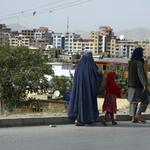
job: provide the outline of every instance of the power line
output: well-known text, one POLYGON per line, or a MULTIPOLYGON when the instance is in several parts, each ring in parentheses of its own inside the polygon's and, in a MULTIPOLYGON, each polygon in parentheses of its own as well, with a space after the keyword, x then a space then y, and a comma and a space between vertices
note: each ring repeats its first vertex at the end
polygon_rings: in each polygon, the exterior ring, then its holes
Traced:
POLYGON ((46 7, 50 5, 51 5, 62 2, 63 1, 65 0, 58 0, 60 1, 56 1, 56 2, 45 5, 31 9, 20 12, 15 13, 6 15, 4 16, 0 16, 2 18, 8 16, 12 16, 18 14, 22 13, 20 14, 22 14, 26 12, 35 10, 41 8, 46 7))
POLYGON ((38 12, 34 11, 32 14, 30 13, 18 16, 8 17, 7 17, 3 19, 0 20, 4 20, 13 19, 20 18, 28 17, 32 16, 46 13, 55 11, 67 8, 72 7, 78 5, 82 5, 80 4, 86 3, 91 1, 93 0, 89 0, 79 3, 76 2, 82 1, 83 0, 79 0, 69 3, 67 3, 62 5, 50 8, 45 10, 37 11, 38 12), (78 4, 73 4, 74 3, 76 3, 78 4), (65 6, 67 7, 61 7, 64 6, 65 6), (65 5, 70 5, 68 6, 65 5), (72 3, 73 5, 71 5, 72 3))

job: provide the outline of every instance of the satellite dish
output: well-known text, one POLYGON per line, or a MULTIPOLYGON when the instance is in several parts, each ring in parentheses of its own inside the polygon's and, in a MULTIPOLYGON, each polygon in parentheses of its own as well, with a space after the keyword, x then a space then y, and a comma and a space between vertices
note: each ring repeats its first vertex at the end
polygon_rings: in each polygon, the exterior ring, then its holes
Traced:
POLYGON ((124 35, 121 35, 120 38, 120 40, 123 40, 124 39, 124 35))
POLYGON ((54 93, 55 98, 56 97, 59 97, 60 93, 57 89, 54 93))

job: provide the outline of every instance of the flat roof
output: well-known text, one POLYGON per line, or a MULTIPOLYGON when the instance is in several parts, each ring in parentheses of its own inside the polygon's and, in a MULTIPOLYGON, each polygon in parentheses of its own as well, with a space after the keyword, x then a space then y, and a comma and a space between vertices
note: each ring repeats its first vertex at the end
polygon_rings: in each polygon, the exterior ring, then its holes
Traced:
MULTIPOLYGON (((130 58, 125 57, 123 58, 105 58, 98 60, 95 61, 95 63, 108 63, 121 64, 128 64, 128 62, 130 58)), ((143 60, 148 60, 146 58, 143 60)))
POLYGON ((104 58, 102 59, 94 61, 97 63, 101 63, 99 62, 104 63, 123 63, 127 64, 129 60, 129 58, 104 58))

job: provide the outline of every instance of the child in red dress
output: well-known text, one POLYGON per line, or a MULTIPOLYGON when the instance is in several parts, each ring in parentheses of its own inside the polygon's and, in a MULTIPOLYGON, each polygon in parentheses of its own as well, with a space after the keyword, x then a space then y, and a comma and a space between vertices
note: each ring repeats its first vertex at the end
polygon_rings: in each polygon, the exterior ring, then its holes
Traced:
POLYGON ((119 98, 121 98, 121 94, 119 93, 123 93, 127 90, 122 89, 117 85, 114 79, 115 74, 116 73, 111 71, 107 73, 107 77, 106 77, 104 89, 106 90, 105 97, 103 105, 102 112, 106 111, 105 115, 102 122, 101 123, 102 125, 107 126, 106 122, 105 122, 106 120, 109 115, 111 116, 112 124, 112 125, 116 125, 117 123, 116 121, 115 123, 114 116, 114 112, 115 114, 117 110, 116 101, 116 95, 119 98))

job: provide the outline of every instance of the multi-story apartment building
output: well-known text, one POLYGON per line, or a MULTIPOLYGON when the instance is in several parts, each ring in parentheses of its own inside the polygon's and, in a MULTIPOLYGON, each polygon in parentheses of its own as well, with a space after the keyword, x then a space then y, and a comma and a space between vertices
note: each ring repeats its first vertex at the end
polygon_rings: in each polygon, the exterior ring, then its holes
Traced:
POLYGON ((53 35, 52 33, 53 40, 52 44, 57 48, 61 48, 64 49, 65 47, 65 36, 61 33, 54 33, 53 35))
POLYGON ((143 48, 144 49, 143 52, 143 56, 148 57, 150 57, 150 40, 148 39, 146 40, 139 40, 138 42, 138 46, 143 48))
POLYGON ((29 47, 30 45, 31 38, 25 36, 20 34, 19 36, 9 36, 9 45, 13 47, 20 46, 25 46, 29 47))
POLYGON ((55 33, 52 35, 53 39, 53 45, 57 48, 62 48, 67 52, 72 52, 73 50, 73 40, 76 38, 80 38, 80 35, 73 33, 55 33))
POLYGON ((111 53, 111 49, 112 51, 115 47, 115 42, 114 42, 116 38, 116 36, 114 36, 114 33, 112 28, 108 26, 100 26, 99 31, 91 31, 90 34, 90 38, 93 39, 94 39, 94 49, 93 54, 101 54, 106 53, 106 52, 110 54, 111 53))
POLYGON ((51 44, 50 40, 46 40, 42 39, 40 40, 34 39, 30 39, 30 44, 29 45, 30 47, 34 47, 45 48, 46 46, 51 44))
POLYGON ((47 30, 49 29, 45 27, 41 27, 35 31, 34 35, 34 39, 39 40, 49 40, 50 42, 51 44, 52 42, 52 34, 53 32, 49 30, 47 30))
POLYGON ((11 30, 11 28, 6 28, 8 27, 4 24, 0 24, 0 32, 5 33, 9 33, 11 30))
POLYGON ((48 45, 50 45, 50 40, 43 40, 45 39, 38 40, 33 38, 35 37, 31 37, 26 35, 26 36, 21 34, 18 36, 9 36, 9 42, 10 46, 14 47, 19 46, 35 47, 44 48, 48 45))
POLYGON ((36 31, 36 29, 32 29, 34 30, 21 30, 21 34, 25 36, 30 38, 34 38, 34 35, 36 31))
POLYGON ((73 44, 73 53, 77 53, 82 54, 86 51, 91 51, 93 54, 94 46, 94 39, 84 39, 78 38, 80 39, 74 39, 73 44))
POLYGON ((117 39, 115 42, 116 48, 113 54, 112 52, 111 55, 113 57, 131 57, 132 54, 134 49, 138 46, 138 42, 130 40, 123 40, 117 39))

